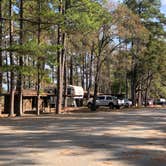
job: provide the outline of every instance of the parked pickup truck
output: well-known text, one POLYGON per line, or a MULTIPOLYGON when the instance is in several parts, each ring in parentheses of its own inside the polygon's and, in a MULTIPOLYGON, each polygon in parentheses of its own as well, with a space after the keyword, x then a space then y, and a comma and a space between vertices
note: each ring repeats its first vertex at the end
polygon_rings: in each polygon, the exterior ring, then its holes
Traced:
MULTIPOLYGON (((118 108, 117 109, 124 105, 123 100, 117 99, 117 97, 109 95, 99 95, 101 96, 97 96, 96 103, 96 105, 97 107, 102 106, 107 106, 112 109, 114 108, 118 108)), ((93 104, 93 98, 90 98, 87 103, 88 108, 91 108, 93 104)))

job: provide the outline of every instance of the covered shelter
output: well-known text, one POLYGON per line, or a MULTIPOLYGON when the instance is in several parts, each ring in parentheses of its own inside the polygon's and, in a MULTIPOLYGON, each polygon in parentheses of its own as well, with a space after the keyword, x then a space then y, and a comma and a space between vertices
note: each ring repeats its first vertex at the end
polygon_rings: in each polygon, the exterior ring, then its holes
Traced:
MULTIPOLYGON (((22 94, 23 100, 22 107, 23 113, 27 111, 31 111, 36 110, 37 100, 37 92, 36 90, 28 89, 29 90, 25 89, 27 90, 23 90, 22 94)), ((42 92, 41 94, 40 92, 40 96, 39 105, 40 111, 45 111, 46 108, 49 108, 49 100, 51 96, 55 96, 55 94, 53 93, 42 92)), ((4 96, 4 108, 2 113, 8 114, 9 113, 10 103, 10 93, 5 93, 1 95, 4 96)), ((14 105, 14 113, 17 114, 18 108, 18 93, 16 90, 15 94, 14 105)))

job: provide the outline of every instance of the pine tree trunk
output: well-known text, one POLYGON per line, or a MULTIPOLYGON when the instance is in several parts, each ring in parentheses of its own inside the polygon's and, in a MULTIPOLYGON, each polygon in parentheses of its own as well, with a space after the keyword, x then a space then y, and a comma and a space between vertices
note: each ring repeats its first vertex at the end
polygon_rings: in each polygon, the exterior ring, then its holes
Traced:
POLYGON ((90 96, 90 92, 92 85, 92 75, 93 61, 94 47, 94 43, 93 43, 91 51, 90 60, 90 66, 89 77, 89 81, 88 92, 88 96, 87 94, 89 100, 90 96))
POLYGON ((99 46, 99 52, 97 57, 97 61, 96 72, 95 77, 94 90, 93 103, 93 107, 92 105, 91 111, 96 111, 96 102, 98 90, 99 79, 100 75, 100 68, 101 54, 101 49, 99 46))
POLYGON ((145 106, 149 105, 148 104, 148 95, 151 84, 152 80, 152 75, 151 77, 149 72, 148 71, 148 76, 145 90, 145 98, 144 96, 145 100, 145 106))
POLYGON ((76 65, 75 68, 75 76, 76 78, 74 82, 73 80, 75 86, 75 84, 78 86, 81 80, 79 80, 79 69, 76 65))
MULTIPOLYGON (((136 106, 136 73, 137 69, 136 58, 134 54, 132 56, 131 73, 131 97, 133 105, 136 106)), ((132 49, 134 47, 134 43, 132 40, 132 49)))
POLYGON ((69 76, 70 80, 70 85, 73 85, 73 58, 71 54, 70 59, 70 78, 69 76))
POLYGON ((96 111, 96 102, 98 90, 98 86, 99 74, 99 70, 97 69, 95 78, 94 89, 93 103, 92 109, 91 107, 91 111, 96 111))
POLYGON ((65 62, 64 67, 64 101, 63 99, 64 103, 64 105, 63 103, 64 107, 67 107, 67 64, 66 57, 65 55, 65 59, 64 62, 65 60, 64 64, 65 62))
POLYGON ((65 76, 66 73, 65 70, 66 61, 65 48, 65 37, 66 35, 63 31, 62 36, 62 45, 63 47, 61 51, 62 63, 62 71, 61 69, 62 75, 61 73, 62 77, 62 102, 64 107, 66 102, 65 100, 66 100, 65 94, 66 94, 67 87, 66 82, 67 84, 65 76))
MULTIPOLYGON (((37 78, 37 98, 36 103, 37 101, 36 106, 36 111, 37 115, 40 115, 40 110, 39 106, 40 98, 40 73, 39 72, 40 66, 41 65, 37 64, 37 71, 38 69, 37 78)), ((38 63, 39 63, 39 62, 38 61, 38 63)))
MULTIPOLYGON (((23 82, 22 83, 23 79, 22 74, 20 71, 18 78, 18 82, 17 84, 18 88, 17 86, 18 94, 18 109, 17 114, 18 116, 22 116, 23 112, 22 107, 23 109, 22 105, 23 101, 22 101, 23 99, 22 98, 23 82)), ((20 35, 19 33, 20 37, 20 40, 19 43, 21 47, 23 44, 23 0, 20 0, 20 35)), ((19 60, 19 65, 21 68, 22 70, 23 64, 23 60, 22 55, 20 55, 19 60)))
POLYGON ((81 80, 81 84, 83 88, 84 90, 85 88, 85 78, 84 80, 85 72, 85 60, 84 55, 80 55, 82 56, 82 73, 81 80))
MULTIPOLYGON (((57 72, 57 90, 58 94, 57 92, 56 108, 56 114, 59 114, 61 112, 62 108, 63 91, 64 79, 63 81, 64 75, 65 58, 65 34, 66 33, 62 32, 62 29, 60 25, 58 25, 58 33, 57 44, 62 46, 62 49, 58 49, 57 54, 58 69, 57 72)), ((60 5, 59 6, 59 13, 63 15, 64 15, 65 11, 65 8, 63 6, 63 1, 61 0, 59 0, 60 5)))
MULTIPOLYGON (((0 1, 0 48, 2 45, 2 25, 3 27, 2 23, 3 25, 2 20, 2 1, 0 1)), ((2 103, 2 96, 1 98, 2 90, 3 77, 3 73, 1 69, 0 72, 0 114, 1 116, 1 112, 2 108, 1 109, 2 103)), ((0 49, 0 68, 2 68, 2 52, 0 49)))
POLYGON ((128 76, 126 71, 125 80, 125 97, 128 98, 128 76))
MULTIPOLYGON (((10 92, 10 81, 9 76, 9 72, 8 70, 6 74, 7 86, 7 92, 10 92)), ((5 53, 5 65, 8 66, 8 58, 6 50, 5 53)))
POLYGON ((87 56, 88 56, 90 55, 86 55, 85 58, 85 71, 86 85, 86 92, 88 89, 88 82, 89 84, 88 77, 89 76, 88 67, 87 56))
MULTIPOLYGON (((28 87, 30 90, 31 86, 31 76, 28 76, 28 87)), ((33 65, 31 66, 34 67, 33 64, 31 64, 31 61, 28 57, 28 65, 33 65)))
MULTIPOLYGON (((63 87, 62 76, 62 60, 61 51, 62 50, 58 49, 57 54, 57 61, 58 65, 57 74, 57 94, 56 109, 56 114, 59 114, 60 110, 61 112, 62 102, 62 91, 63 87)), ((61 28, 59 26, 58 28, 58 38, 57 42, 58 40, 58 45, 59 45, 61 44, 62 36, 61 28)))
MULTIPOLYGON (((40 110, 39 106, 40 100, 40 82, 41 84, 40 76, 40 72, 39 71, 41 66, 40 63, 40 59, 38 56, 37 69, 37 100, 35 101, 37 101, 36 105, 36 109, 37 115, 40 115, 40 110)), ((41 11, 41 2, 42 1, 38 0, 38 32, 37 36, 38 42, 38 46, 40 43, 41 29, 41 21, 40 17, 41 11)))
MULTIPOLYGON (((15 87, 14 82, 14 74, 13 69, 11 69, 10 82, 10 111, 9 116, 12 116, 10 117, 14 116, 14 100, 15 94, 14 96, 15 92, 15 91, 14 87, 15 89, 14 85, 15 87)), ((9 44, 11 48, 12 45, 12 41, 13 25, 12 21, 10 18, 9 23, 9 44)), ((10 65, 13 66, 14 64, 13 59, 13 55, 11 49, 9 52, 10 61, 10 65)), ((9 17, 11 18, 12 14, 12 0, 9 0, 9 17)))
POLYGON ((134 107, 136 104, 136 73, 135 66, 133 67, 131 73, 132 71, 131 78, 131 97, 134 107))
POLYGON ((142 104, 142 95, 141 88, 141 84, 139 85, 138 96, 138 106, 140 107, 142 104))

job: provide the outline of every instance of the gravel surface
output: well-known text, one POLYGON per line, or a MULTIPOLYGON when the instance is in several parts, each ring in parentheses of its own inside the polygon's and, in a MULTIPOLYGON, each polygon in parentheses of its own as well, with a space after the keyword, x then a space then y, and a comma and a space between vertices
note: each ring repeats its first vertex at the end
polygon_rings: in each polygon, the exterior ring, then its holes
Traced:
POLYGON ((149 109, 147 110, 109 112, 81 113, 72 113, 56 115, 53 114, 49 115, 42 115, 39 117, 3 118, 0 119, 0 165, 7 166, 39 165, 46 166, 166 166, 166 110, 149 109))

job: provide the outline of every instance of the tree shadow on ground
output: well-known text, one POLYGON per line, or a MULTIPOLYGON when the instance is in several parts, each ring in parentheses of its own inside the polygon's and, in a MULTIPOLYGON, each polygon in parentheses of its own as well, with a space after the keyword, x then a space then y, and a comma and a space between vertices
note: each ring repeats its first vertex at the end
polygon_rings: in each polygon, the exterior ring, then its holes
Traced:
POLYGON ((146 165, 155 166, 165 166, 166 162, 166 141, 165 137, 166 125, 165 121, 166 119, 166 111, 162 110, 162 111, 153 112, 147 111, 149 112, 105 112, 72 114, 56 115, 50 115, 46 117, 42 116, 38 117, 14 118, 0 119, 1 132, 0 137, 0 164, 5 165, 39 165, 37 158, 33 157, 33 162, 31 154, 39 153, 50 150, 73 149, 82 148, 81 153, 66 153, 65 155, 82 155, 92 154, 95 152, 103 152, 107 154, 105 158, 99 158, 96 162, 108 164, 115 161, 121 162, 128 165, 142 166, 146 165))

